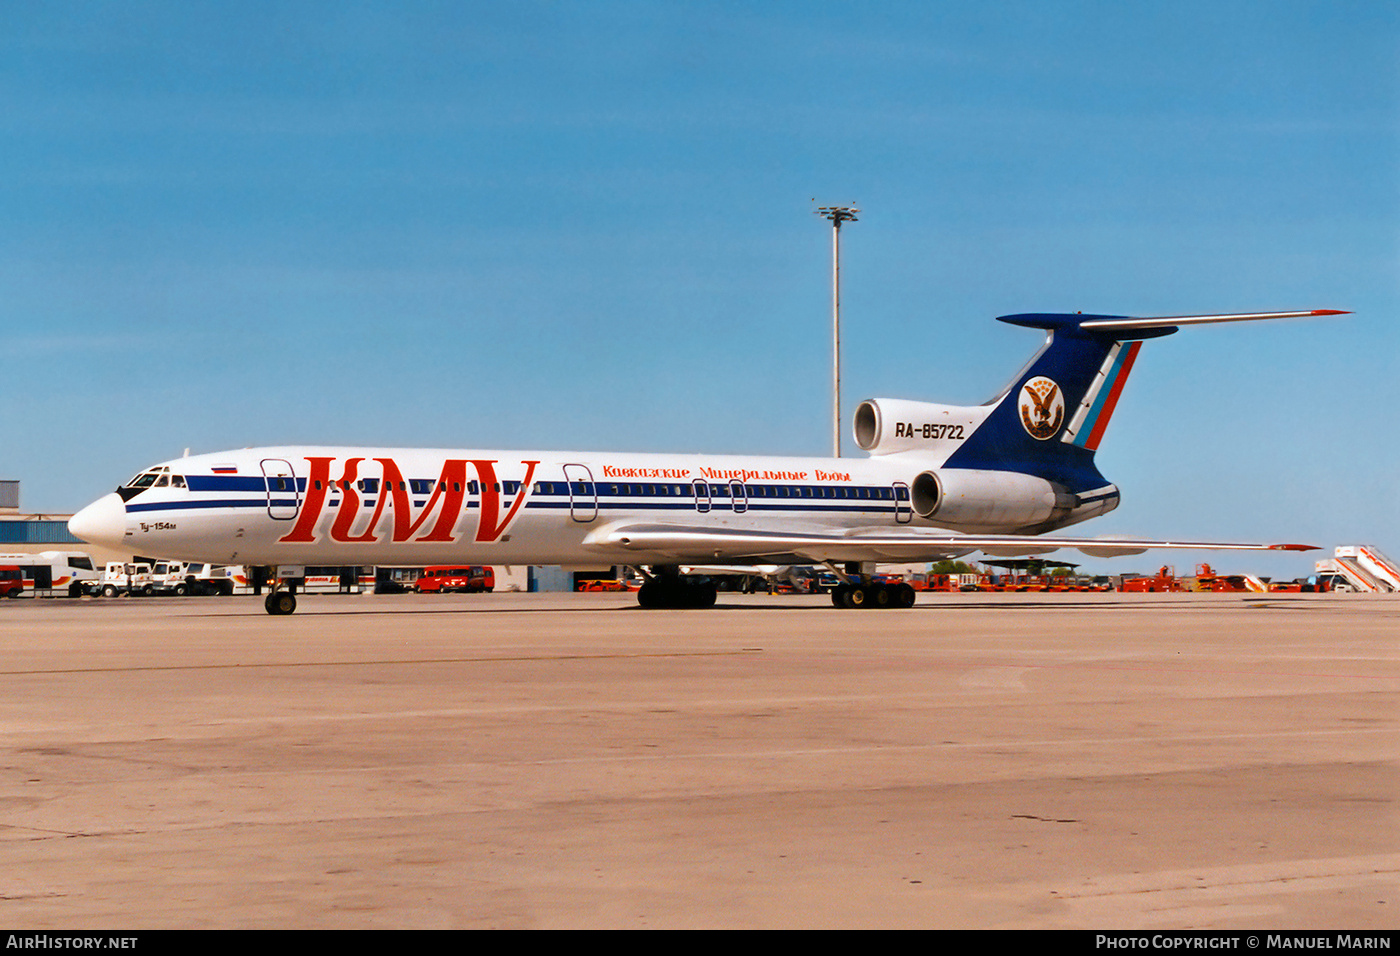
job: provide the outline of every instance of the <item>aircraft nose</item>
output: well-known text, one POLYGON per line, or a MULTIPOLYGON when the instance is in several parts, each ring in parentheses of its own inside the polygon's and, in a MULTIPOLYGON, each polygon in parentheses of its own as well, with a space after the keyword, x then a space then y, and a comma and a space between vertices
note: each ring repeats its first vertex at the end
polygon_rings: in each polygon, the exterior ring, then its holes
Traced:
POLYGON ((68 522, 68 530, 75 536, 89 543, 101 545, 119 550, 123 548, 126 534, 126 505, 118 494, 110 493, 77 512, 68 522))

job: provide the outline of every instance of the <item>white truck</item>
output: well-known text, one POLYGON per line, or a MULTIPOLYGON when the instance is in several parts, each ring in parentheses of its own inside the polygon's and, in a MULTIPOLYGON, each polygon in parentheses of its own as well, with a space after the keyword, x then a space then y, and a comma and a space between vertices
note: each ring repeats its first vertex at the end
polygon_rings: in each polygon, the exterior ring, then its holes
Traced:
POLYGON ((88 583, 88 593, 111 597, 122 594, 143 595, 232 595, 236 593, 246 593, 250 590, 243 567, 159 560, 148 563, 142 561, 108 563, 97 580, 88 583))
POLYGON ((182 580, 185 590, 174 590, 175 594, 208 595, 219 595, 228 596, 236 593, 246 593, 250 591, 244 567, 207 564, 203 563, 190 563, 185 565, 182 580))
POLYGON ((155 585, 151 565, 146 563, 126 562, 107 562, 100 577, 89 584, 89 593, 95 593, 105 597, 115 597, 121 594, 138 595, 149 595, 154 593, 155 585))
POLYGON ((175 561, 155 561, 152 566, 152 593, 167 595, 184 595, 192 592, 187 565, 183 562, 175 561))
POLYGON ((156 561, 152 567, 153 593, 178 596, 193 595, 232 595, 237 590, 247 590, 246 580, 242 566, 228 566, 194 562, 156 561))

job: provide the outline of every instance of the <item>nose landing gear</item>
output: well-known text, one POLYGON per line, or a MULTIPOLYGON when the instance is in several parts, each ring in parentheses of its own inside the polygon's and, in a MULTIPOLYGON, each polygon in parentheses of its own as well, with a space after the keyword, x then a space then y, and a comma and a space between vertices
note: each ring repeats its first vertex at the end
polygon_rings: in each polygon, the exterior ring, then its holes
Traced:
POLYGON ((266 612, 270 615, 278 616, 291 615, 296 609, 297 603, 293 587, 289 585, 282 585, 278 572, 278 568, 274 566, 268 569, 271 589, 265 599, 264 603, 266 612))
POLYGON ((288 590, 275 590, 267 595, 265 599, 265 608, 268 614, 277 616, 293 614, 297 604, 295 595, 288 590))

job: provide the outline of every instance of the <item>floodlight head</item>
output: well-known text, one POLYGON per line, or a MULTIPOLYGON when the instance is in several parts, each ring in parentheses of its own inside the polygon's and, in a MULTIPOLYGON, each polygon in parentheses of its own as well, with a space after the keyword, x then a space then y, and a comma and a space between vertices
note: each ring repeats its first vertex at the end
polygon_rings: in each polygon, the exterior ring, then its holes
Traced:
POLYGON ((832 222, 838 229, 843 222, 859 220, 855 213, 861 212, 858 208, 849 206, 830 206, 818 208, 815 213, 832 222))

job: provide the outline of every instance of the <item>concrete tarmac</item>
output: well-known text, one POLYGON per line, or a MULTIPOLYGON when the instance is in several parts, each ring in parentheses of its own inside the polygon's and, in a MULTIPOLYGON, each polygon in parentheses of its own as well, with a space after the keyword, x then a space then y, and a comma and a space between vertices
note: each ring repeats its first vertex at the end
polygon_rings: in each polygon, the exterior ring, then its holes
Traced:
POLYGON ((1400 599, 1346 595, 922 595, 914 610, 836 611, 824 597, 723 596, 713 611, 640 611, 629 594, 303 597, 295 616, 269 618, 257 597, 18 601, 0 603, 0 923, 15 929, 613 927, 850 927, 1392 929, 1400 925, 1400 599))

